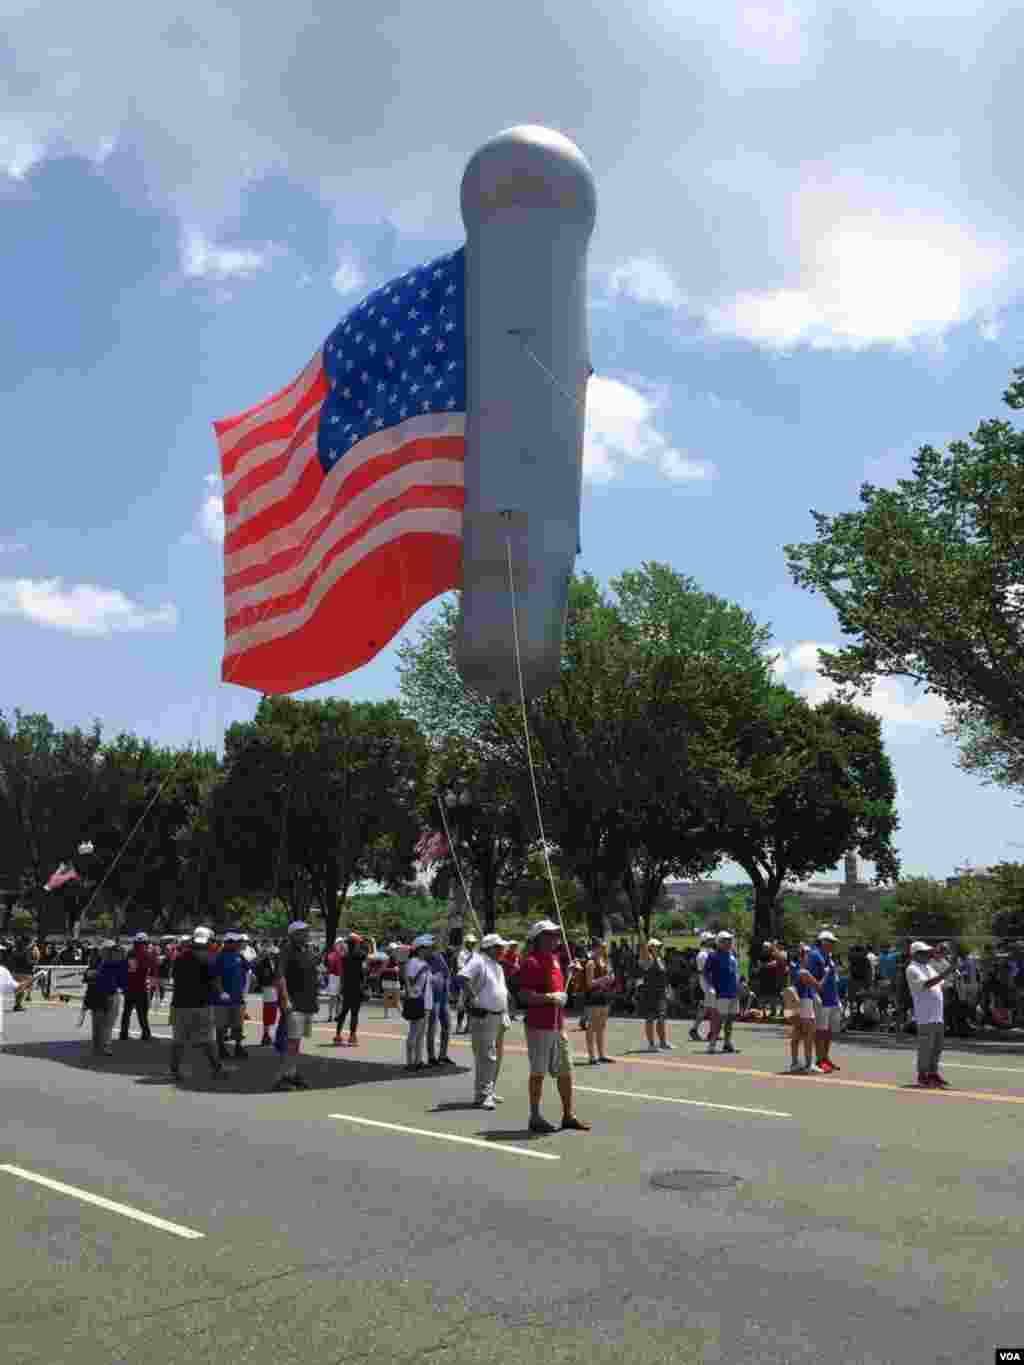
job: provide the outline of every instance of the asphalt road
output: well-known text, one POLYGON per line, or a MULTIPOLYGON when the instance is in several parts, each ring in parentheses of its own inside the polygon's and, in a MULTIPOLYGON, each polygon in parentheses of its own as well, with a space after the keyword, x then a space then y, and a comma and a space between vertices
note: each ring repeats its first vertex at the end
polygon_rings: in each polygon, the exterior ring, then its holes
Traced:
MULTIPOLYGON (((577 1069, 578 1108, 594 1130, 529 1139, 521 1027, 512 1028, 500 1090, 506 1101, 493 1115, 471 1108, 470 1052, 463 1039, 452 1041, 458 1069, 410 1076, 402 1070, 401 1022, 366 1009, 359 1052, 330 1048, 331 1028, 319 1028, 307 1063, 308 1093, 269 1094, 276 1058, 258 1047, 226 1082, 212 1083, 199 1056, 184 1087, 167 1084, 168 1040, 114 1042, 115 1057, 93 1062, 76 1006, 40 1005, 5 1019, 7 1048, 0 1050, 0 1356, 11 1365, 197 1365, 386 1362, 673 1362, 992 1362, 996 1347, 1024 1346, 1024 1204, 1020 1134, 1024 1123, 1024 1055, 976 1050, 948 1054, 944 1070, 957 1089, 943 1094, 913 1090, 914 1056, 905 1046, 845 1041, 836 1049, 843 1071, 831 1077, 780 1075, 789 1058, 777 1029, 738 1026, 739 1056, 711 1058, 676 1025, 674 1054, 642 1053, 640 1025, 614 1021, 608 1034, 616 1064, 577 1069)), ((550 1081, 544 1110, 559 1116, 550 1081)))

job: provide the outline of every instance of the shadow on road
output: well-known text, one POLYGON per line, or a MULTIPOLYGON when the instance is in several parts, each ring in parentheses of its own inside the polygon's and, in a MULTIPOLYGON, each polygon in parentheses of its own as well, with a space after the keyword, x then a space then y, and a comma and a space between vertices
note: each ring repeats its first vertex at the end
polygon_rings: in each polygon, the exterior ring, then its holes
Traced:
MULTIPOLYGON (((114 1041, 112 1057, 94 1057, 89 1039, 7 1044, 4 1055, 44 1060, 86 1071, 133 1077, 139 1085, 170 1085, 170 1040, 155 1037, 148 1042, 133 1038, 126 1042, 114 1041)), ((207 1060, 199 1050, 189 1048, 182 1065, 181 1089, 251 1094, 268 1093, 278 1076, 280 1058, 272 1048, 249 1047, 247 1060, 231 1058, 225 1065, 234 1069, 220 1080, 212 1078, 207 1060)), ((383 1081, 416 1080, 433 1073, 408 1073, 401 1064, 381 1063, 333 1053, 329 1059, 304 1051, 299 1058, 299 1070, 311 1090, 331 1090, 383 1081)), ((446 1067, 445 1075, 467 1074, 468 1068, 446 1067)))

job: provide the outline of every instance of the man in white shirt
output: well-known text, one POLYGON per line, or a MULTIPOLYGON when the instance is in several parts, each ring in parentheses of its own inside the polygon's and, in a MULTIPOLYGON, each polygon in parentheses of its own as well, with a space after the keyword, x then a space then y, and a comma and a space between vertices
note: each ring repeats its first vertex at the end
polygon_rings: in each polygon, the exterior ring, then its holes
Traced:
POLYGON ((497 954, 508 945, 498 933, 489 933, 481 941, 481 951, 473 953, 457 971, 462 993, 461 998, 469 1014, 475 1065, 475 1105, 491 1111, 502 1100, 494 1093, 502 1061, 504 1033, 510 1025, 508 1011, 509 997, 503 969, 497 954))
POLYGON ((700 1041, 699 1025, 707 1016, 714 999, 714 988, 706 978, 705 972, 708 955, 715 947, 715 935, 704 932, 701 937, 701 948, 696 957, 697 993, 695 1020, 689 1034, 690 1040, 700 1041))
MULTIPOLYGON (((457 981, 465 966, 476 952, 477 938, 472 934, 466 934, 463 941, 464 946, 460 948, 456 956, 455 967, 455 977, 457 981)), ((466 994, 464 988, 460 988, 456 1003, 456 1023, 455 1034, 468 1033, 470 1029, 467 1015, 466 994)))
POLYGON ((911 993, 918 1038, 918 1085, 925 1088, 945 1088, 949 1085, 937 1070, 944 1039, 944 1008, 942 983, 955 969, 955 964, 946 964, 940 972, 932 963, 933 948, 925 942, 916 941, 911 944, 911 960, 906 969, 906 980, 911 993))

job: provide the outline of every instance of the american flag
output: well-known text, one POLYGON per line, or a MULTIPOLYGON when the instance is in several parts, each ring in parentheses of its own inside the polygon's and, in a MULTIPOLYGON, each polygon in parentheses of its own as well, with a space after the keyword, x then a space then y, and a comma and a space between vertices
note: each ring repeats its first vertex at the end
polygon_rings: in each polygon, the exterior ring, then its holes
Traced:
POLYGON ((225 651, 221 678, 269 693, 293 692, 350 672, 370 660, 424 603, 461 583, 465 406, 464 250, 460 249, 403 275, 369 295, 341 321, 293 384, 247 412, 215 422, 224 486, 225 651))
POLYGON ((80 880, 79 875, 74 869, 65 864, 61 863, 48 879, 44 886, 45 891, 55 890, 70 882, 80 880))

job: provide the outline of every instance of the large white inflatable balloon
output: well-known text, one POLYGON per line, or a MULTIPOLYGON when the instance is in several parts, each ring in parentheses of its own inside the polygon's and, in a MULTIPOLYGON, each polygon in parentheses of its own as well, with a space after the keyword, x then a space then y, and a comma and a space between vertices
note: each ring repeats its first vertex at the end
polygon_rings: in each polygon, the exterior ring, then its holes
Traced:
POLYGON ((580 508, 586 384, 590 372, 585 259, 597 212, 593 174, 579 149, 563 135, 541 127, 523 126, 504 131, 481 147, 468 163, 461 186, 461 208, 467 232, 465 255, 465 305, 467 370, 462 602, 456 658, 463 682, 487 696, 508 700, 519 695, 509 578, 510 547, 523 680, 527 695, 535 695, 557 682, 560 671, 569 582, 580 546, 580 508))

